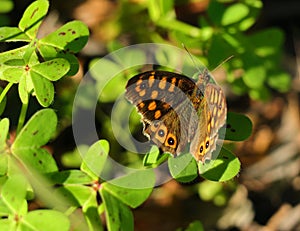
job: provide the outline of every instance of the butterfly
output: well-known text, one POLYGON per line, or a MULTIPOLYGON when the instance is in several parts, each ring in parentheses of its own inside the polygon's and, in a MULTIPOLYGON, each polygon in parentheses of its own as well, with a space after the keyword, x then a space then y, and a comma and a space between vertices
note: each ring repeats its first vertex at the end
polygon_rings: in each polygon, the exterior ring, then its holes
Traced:
POLYGON ((219 136, 218 131, 226 123, 227 108, 225 95, 222 89, 216 84, 211 82, 211 77, 206 69, 199 75, 196 81, 184 75, 166 71, 154 70, 141 73, 129 79, 127 83, 125 96, 130 103, 134 104, 142 117, 143 127, 143 134, 147 137, 164 152, 170 153, 174 156, 178 155, 184 152, 189 145, 189 151, 197 161, 204 162, 211 159, 213 151, 216 149, 216 144, 219 136))

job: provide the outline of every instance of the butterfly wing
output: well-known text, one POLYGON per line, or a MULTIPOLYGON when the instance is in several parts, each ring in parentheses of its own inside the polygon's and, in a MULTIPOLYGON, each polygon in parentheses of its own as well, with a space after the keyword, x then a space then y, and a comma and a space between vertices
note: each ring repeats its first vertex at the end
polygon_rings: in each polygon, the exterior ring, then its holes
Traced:
POLYGON ((207 83, 204 90, 204 96, 202 100, 198 109, 199 123, 193 139, 190 146, 190 153, 192 153, 196 160, 204 162, 206 158, 207 159, 211 159, 212 153, 216 148, 216 143, 218 139, 218 132, 221 127, 225 124, 227 111, 225 95, 221 88, 215 84, 207 83))
POLYGON ((179 123, 180 123, 177 118, 177 116, 173 109, 172 109, 160 120, 152 121, 148 123, 144 121, 144 131, 143 133, 155 144, 164 152, 166 152, 170 153, 174 155, 177 154, 178 150, 178 146, 181 140, 181 133, 179 123), (168 118, 172 118, 173 119, 168 119, 168 118))
POLYGON ((171 107, 175 108, 185 100, 187 96, 192 94, 192 92, 195 87, 195 82, 189 78, 185 76, 175 73, 164 71, 149 71, 137 75, 131 78, 127 83, 125 96, 130 102, 136 106, 138 110, 142 115, 144 120, 152 121, 153 120, 158 119, 169 111, 171 107))
POLYGON ((144 124, 144 134, 146 135, 165 152, 176 154, 180 153, 184 148, 188 139, 187 129, 181 129, 182 126, 188 126, 189 120, 185 114, 193 107, 189 100, 194 91, 196 85, 194 81, 187 77, 179 74, 163 71, 149 71, 136 75, 128 81, 126 88, 126 98, 137 107, 138 112, 142 114, 142 120, 144 124))
POLYGON ((189 98, 185 98, 187 99, 175 109, 171 108, 160 120, 150 121, 152 122, 148 123, 144 120, 144 134, 148 136, 156 145, 162 149, 162 151, 171 153, 176 155, 182 153, 190 139, 189 127, 193 113, 194 115, 194 120, 199 121, 195 111, 192 103, 189 98))

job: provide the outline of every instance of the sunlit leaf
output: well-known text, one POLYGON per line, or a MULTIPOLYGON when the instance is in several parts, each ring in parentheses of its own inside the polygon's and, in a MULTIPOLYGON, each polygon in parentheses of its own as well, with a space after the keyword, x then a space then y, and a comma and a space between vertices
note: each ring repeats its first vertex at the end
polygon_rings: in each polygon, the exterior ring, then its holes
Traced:
POLYGON ((245 4, 241 3, 236 3, 226 8, 226 9, 223 14, 221 21, 221 23, 224 27, 225 26, 238 22, 247 16, 249 12, 249 8, 245 4))
POLYGON ((2 120, 1 118, 0 125, 0 153, 5 150, 6 145, 6 141, 8 137, 9 127, 9 119, 7 118, 3 118, 2 120))
POLYGON ((13 67, 15 68, 7 68, 3 73, 3 75, 1 79, 8 81, 8 82, 17 83, 20 81, 20 77, 24 74, 25 74, 25 70, 17 67, 13 67))
POLYGON ((83 22, 79 21, 72 21, 70 22, 65 24, 57 30, 48 35, 40 40, 41 45, 49 45, 58 48, 62 50, 66 50, 69 52, 73 52, 77 53, 78 52, 84 47, 87 42, 88 36, 89 36, 89 32, 87 27, 83 22))
POLYGON ((268 76, 267 79, 268 83, 272 88, 276 89, 281 92, 285 92, 289 90, 291 86, 292 79, 290 75, 287 73, 282 72, 278 72, 268 76))
POLYGON ((122 177, 114 179, 108 182, 103 183, 101 190, 105 190, 124 203, 128 205, 133 208, 135 208, 145 201, 149 196, 153 189, 155 181, 154 171, 151 169, 140 170, 122 177))
POLYGON ((70 228, 70 222, 67 216, 61 212, 53 210, 49 210, 43 209, 45 210, 36 210, 29 212, 26 216, 22 217, 22 218, 20 222, 20 230, 34 230, 53 231, 53 230, 68 231, 70 228))
POLYGON ((28 6, 23 15, 19 23, 19 28, 27 34, 31 39, 35 38, 39 27, 42 22, 43 19, 46 15, 48 11, 49 5, 49 1, 45 0, 37 0, 32 3, 32 4, 28 6))
POLYGON ((10 210, 12 214, 17 214, 21 212, 24 214, 24 210, 27 211, 27 204, 25 199, 26 195, 26 191, 27 183, 24 177, 19 175, 15 175, 10 177, 9 177, 5 184, 3 186, 1 190, 1 197, 4 202, 10 210))
POLYGON ((133 215, 130 209, 124 204, 115 197, 111 195, 108 191, 104 190, 100 190, 101 197, 103 201, 105 208, 105 214, 106 214, 108 230, 134 230, 133 215))
POLYGON ((49 80, 54 81, 55 81, 63 77, 69 70, 70 66, 67 60, 61 58, 57 58, 52 60, 37 64, 31 67, 31 72, 34 72, 49 80))
POLYGON ((56 193, 66 201, 72 205, 72 206, 79 207, 83 206, 90 198, 96 198, 96 192, 92 187, 84 186, 86 185, 75 184, 77 185, 72 184, 70 185, 63 185, 62 187, 56 188, 58 189, 54 192, 56 193))
POLYGON ((0 41, 3 42, 10 42, 25 41, 29 42, 30 40, 30 38, 18 28, 16 27, 0 27, 0 41))
POLYGON ((35 72, 30 72, 30 76, 34 87, 34 91, 36 95, 36 97, 38 101, 43 107, 47 107, 53 102, 54 96, 54 89, 53 85, 48 79, 44 78, 39 74, 35 72))
POLYGON ((75 55, 72 53, 66 52, 65 50, 61 50, 57 48, 50 45, 42 44, 44 45, 39 46, 38 48, 39 52, 43 58, 47 61, 52 60, 56 58, 62 58, 68 61, 68 62, 70 66, 69 71, 66 75, 70 76, 74 75, 78 72, 79 68, 79 64, 77 59, 75 55))
POLYGON ((246 85, 251 88, 257 89, 262 87, 265 79, 266 79, 266 70, 264 66, 255 66, 257 67, 248 68, 243 76, 243 79, 246 85))
POLYGON ((47 175, 47 176, 52 183, 57 184, 89 184, 93 183, 93 179, 90 177, 85 173, 79 170, 77 170, 73 169, 75 170, 67 170, 56 172, 52 172, 48 174, 47 175))
POLYGON ((47 143, 54 133, 56 129, 57 119, 56 115, 52 109, 43 109, 34 114, 31 118, 22 129, 16 138, 11 148, 13 155, 19 159, 27 166, 29 166, 40 172, 48 172, 57 171, 56 163, 52 156, 44 149, 39 148, 43 145, 47 143), (45 130, 45 124, 47 125, 45 130))
POLYGON ((109 143, 105 140, 100 140, 95 143, 88 149, 87 153, 83 155, 83 161, 81 166, 81 170, 85 172, 95 180, 99 178, 102 171, 105 165, 106 161, 109 151, 109 143))
POLYGON ((201 176, 206 179, 213 181, 218 181, 220 182, 227 181, 233 178, 239 173, 240 169, 240 163, 239 159, 235 156, 230 151, 223 148, 222 148, 219 155, 217 159, 210 162, 210 163, 206 164, 199 162, 198 165, 199 171, 201 176))
POLYGON ((168 160, 168 164, 170 172, 173 178, 174 178, 180 182, 189 182, 195 179, 198 175, 197 163, 190 153, 186 153, 178 156, 174 158, 169 158, 168 160))
POLYGON ((25 72, 24 74, 20 76, 20 82, 19 80, 18 90, 21 101, 24 104, 28 104, 29 100, 29 93, 27 87, 27 81, 30 79, 26 77, 28 76, 25 72))
POLYGON ((16 227, 17 225, 15 221, 11 219, 1 219, 0 222, 0 230, 16 230, 16 227))
POLYGON ((57 117, 53 109, 43 109, 34 114, 26 124, 20 132, 16 138, 12 146, 12 150, 41 147, 43 145, 47 143, 54 133, 56 129, 57 121, 57 117), (47 125, 46 130, 44 125, 47 125))
POLYGON ((248 38, 251 42, 254 49, 253 52, 254 52, 258 55, 263 57, 274 54, 275 53, 280 49, 282 44, 284 40, 284 36, 283 31, 277 28, 271 28, 269 29, 263 30, 255 33, 249 36, 248 38))

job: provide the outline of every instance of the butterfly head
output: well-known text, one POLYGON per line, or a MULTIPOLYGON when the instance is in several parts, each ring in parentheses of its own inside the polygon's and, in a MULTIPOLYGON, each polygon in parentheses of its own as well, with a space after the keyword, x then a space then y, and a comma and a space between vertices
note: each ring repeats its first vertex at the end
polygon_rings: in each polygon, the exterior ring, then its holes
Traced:
POLYGON ((207 69, 204 69, 203 72, 198 74, 198 79, 196 85, 199 87, 204 87, 210 82, 211 78, 211 77, 207 69))

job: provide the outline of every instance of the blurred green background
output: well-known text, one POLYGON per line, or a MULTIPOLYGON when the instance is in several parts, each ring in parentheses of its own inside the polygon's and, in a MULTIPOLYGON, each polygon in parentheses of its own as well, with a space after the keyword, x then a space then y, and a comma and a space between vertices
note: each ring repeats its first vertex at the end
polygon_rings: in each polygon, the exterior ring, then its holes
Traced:
MULTIPOLYGON (((68 21, 75 19, 83 21, 89 27, 91 34, 87 45, 78 56, 81 66, 80 71, 74 76, 57 82, 54 107, 59 115, 60 126, 55 139, 50 145, 54 155, 63 170, 80 165, 80 159, 77 155, 71 129, 72 103, 78 84, 91 65, 98 59, 119 48, 133 44, 149 42, 170 44, 182 48, 182 43, 212 71, 217 81, 226 90, 228 110, 244 113, 250 117, 254 125, 253 135, 246 141, 238 143, 232 148, 242 163, 241 173, 234 181, 222 184, 205 181, 189 183, 185 185, 172 181, 156 189, 144 205, 134 210, 135 222, 135 230, 174 230, 187 227, 191 222, 197 220, 201 221, 206 230, 259 230, 265 228, 272 230, 300 230, 299 204, 300 200, 299 154, 300 130, 299 110, 300 82, 298 71, 299 49, 299 23, 300 2, 296 0, 292 1, 252 0, 173 0, 160 1, 148 0, 121 0, 117 1, 99 0, 69 0, 63 1, 53 0, 50 4, 51 10, 39 32, 40 36, 46 35, 68 21), (230 55, 234 57, 222 64, 230 55)), ((133 165, 140 159, 136 156, 120 154, 125 152, 114 139, 110 125, 110 114, 114 101, 123 91, 129 75, 107 88, 107 94, 100 98, 96 113, 96 122, 100 137, 108 139, 111 144, 111 155, 120 162, 133 165), (112 87, 115 94, 110 94, 112 87)), ((32 1, 22 1, 0 0, 0 26, 16 26, 25 9, 32 1)), ((20 110, 20 104, 17 94, 17 89, 10 93, 8 100, 10 103, 4 111, 4 116, 12 117, 17 116, 16 110, 20 110)), ((5 51, 21 45, 16 43, 12 44, 1 43, 0 51, 5 51)), ((136 114, 132 127, 140 131, 142 127, 136 114)), ((91 78, 98 79, 105 70, 99 70, 99 74, 93 72, 91 78)), ((32 99, 30 107, 33 111, 40 106, 32 99)))

